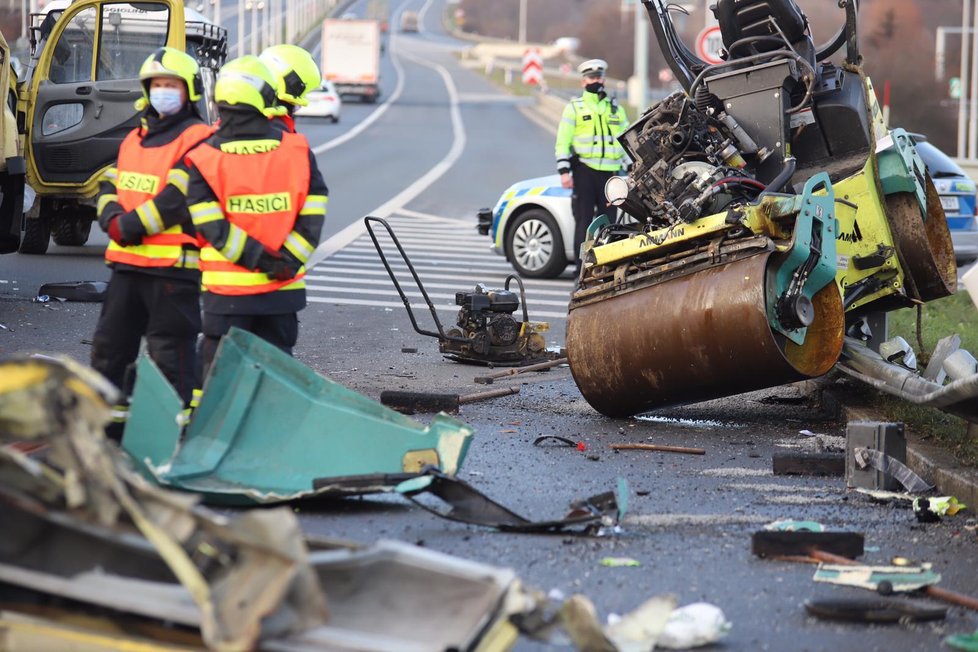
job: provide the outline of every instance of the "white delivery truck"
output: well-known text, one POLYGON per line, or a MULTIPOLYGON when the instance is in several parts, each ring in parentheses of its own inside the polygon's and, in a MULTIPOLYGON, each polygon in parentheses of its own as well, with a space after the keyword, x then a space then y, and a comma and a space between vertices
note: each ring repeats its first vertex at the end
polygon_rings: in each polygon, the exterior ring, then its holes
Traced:
POLYGON ((322 41, 322 76, 333 83, 338 94, 342 96, 356 96, 369 103, 375 102, 380 92, 379 86, 381 43, 381 29, 380 22, 376 20, 345 20, 328 19, 323 22, 322 41))

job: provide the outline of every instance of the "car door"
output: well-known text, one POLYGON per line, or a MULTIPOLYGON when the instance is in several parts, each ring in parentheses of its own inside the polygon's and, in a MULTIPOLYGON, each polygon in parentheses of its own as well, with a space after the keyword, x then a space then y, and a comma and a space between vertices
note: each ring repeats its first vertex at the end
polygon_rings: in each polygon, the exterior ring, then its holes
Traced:
POLYGON ((150 2, 122 2, 115 0, 79 0, 66 7, 58 20, 41 31, 42 45, 28 92, 28 181, 41 194, 95 195, 99 171, 115 160, 121 140, 139 122, 134 104, 143 94, 137 75, 144 60, 157 48, 166 45, 183 50, 185 46, 185 26, 182 0, 154 0, 150 2))

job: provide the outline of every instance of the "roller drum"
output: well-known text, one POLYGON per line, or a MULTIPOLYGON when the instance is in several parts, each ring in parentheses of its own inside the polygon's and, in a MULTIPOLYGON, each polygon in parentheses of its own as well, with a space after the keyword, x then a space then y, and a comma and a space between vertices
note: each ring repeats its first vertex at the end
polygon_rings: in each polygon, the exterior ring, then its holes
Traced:
POLYGON ((574 380, 589 404, 603 414, 615 417, 628 416, 667 406, 699 402, 827 374, 839 357, 844 339, 844 314, 837 286, 832 282, 813 296, 815 316, 803 345, 796 345, 771 330, 765 307, 765 287, 768 264, 777 260, 777 252, 765 252, 586 305, 572 306, 567 323, 566 347, 574 380))

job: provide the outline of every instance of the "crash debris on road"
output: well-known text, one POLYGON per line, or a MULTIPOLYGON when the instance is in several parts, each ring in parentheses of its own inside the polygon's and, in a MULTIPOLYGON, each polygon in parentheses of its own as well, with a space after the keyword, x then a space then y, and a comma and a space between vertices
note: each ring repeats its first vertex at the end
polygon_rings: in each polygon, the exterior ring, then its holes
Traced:
MULTIPOLYGON (((151 644, 154 649, 266 650, 287 651, 353 649, 369 652, 433 652, 449 649, 509 650, 521 633, 545 641, 559 629, 571 633, 595 627, 607 638, 609 652, 632 650, 635 640, 650 649, 659 638, 708 642, 722 637, 730 627, 715 606, 695 613, 676 609, 673 597, 659 597, 604 629, 596 624, 593 607, 582 615, 573 605, 590 602, 582 595, 555 604, 541 593, 523 587, 514 572, 391 541, 370 545, 307 542, 291 509, 248 510, 231 519, 200 507, 201 495, 157 489, 130 466, 130 460, 103 435, 117 391, 96 373, 67 359, 34 356, 5 362, 0 380, 0 502, 3 506, 4 536, 0 541, 0 633, 5 649, 13 652, 81 646, 87 650, 124 650, 151 644), (48 602, 51 597, 70 600, 70 608, 48 602), (648 625, 650 604, 658 615, 653 628, 648 625)), ((618 516, 625 503, 611 495, 585 500, 564 520, 532 525, 534 532, 618 516)), ((449 482, 448 476, 425 476, 430 483, 449 482)), ((422 487, 416 486, 399 489, 409 495, 422 487)), ((519 522, 508 529, 524 530, 519 522)))

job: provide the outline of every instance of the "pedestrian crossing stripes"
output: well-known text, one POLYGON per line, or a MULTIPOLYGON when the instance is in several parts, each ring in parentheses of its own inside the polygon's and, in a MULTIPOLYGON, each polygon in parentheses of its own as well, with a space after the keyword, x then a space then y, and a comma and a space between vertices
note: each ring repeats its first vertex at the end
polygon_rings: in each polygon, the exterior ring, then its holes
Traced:
MULTIPOLYGON (((436 309, 441 313, 457 313, 459 308, 455 303, 455 293, 474 289, 478 282, 492 289, 504 288, 506 277, 516 273, 506 259, 492 251, 490 238, 476 234, 473 223, 404 210, 387 219, 436 309)), ((306 276, 308 302, 403 310, 404 306, 379 257, 369 234, 365 233, 315 266, 306 276)), ((572 278, 555 279, 523 279, 530 321, 561 321, 566 318, 568 301, 573 284, 572 278)), ((427 306, 409 271, 387 233, 381 228, 374 228, 375 232, 390 265, 415 312, 427 310, 427 306)), ((512 281, 510 289, 518 292, 518 285, 512 281)))

